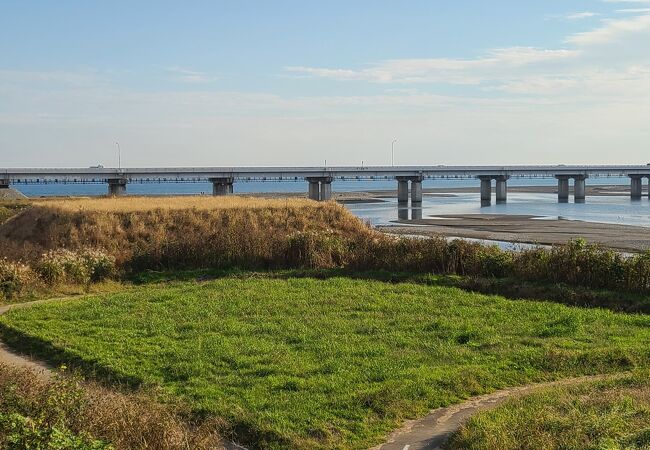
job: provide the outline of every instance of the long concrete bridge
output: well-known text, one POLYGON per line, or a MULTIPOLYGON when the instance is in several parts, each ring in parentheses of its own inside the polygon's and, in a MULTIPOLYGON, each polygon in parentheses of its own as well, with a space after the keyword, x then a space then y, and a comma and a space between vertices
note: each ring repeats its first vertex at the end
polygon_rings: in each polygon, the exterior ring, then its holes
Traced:
POLYGON ((566 203, 569 199, 569 181, 573 180, 575 202, 585 201, 585 184, 588 177, 630 177, 630 196, 634 199, 641 198, 644 177, 650 179, 650 165, 570 165, 470 166, 395 166, 341 167, 202 167, 180 168, 13 168, 0 169, 0 188, 23 184, 74 183, 107 183, 109 195, 125 195, 128 183, 169 182, 212 182, 214 195, 227 195, 233 193, 234 182, 259 181, 306 181, 308 197, 314 200, 328 201, 332 194, 332 183, 338 180, 395 180, 397 185, 397 195, 399 203, 418 203, 422 202, 422 181, 426 179, 475 179, 480 182, 481 203, 485 205, 492 202, 492 187, 495 186, 497 203, 507 202, 507 183, 510 178, 556 178, 558 185, 558 201, 566 203))

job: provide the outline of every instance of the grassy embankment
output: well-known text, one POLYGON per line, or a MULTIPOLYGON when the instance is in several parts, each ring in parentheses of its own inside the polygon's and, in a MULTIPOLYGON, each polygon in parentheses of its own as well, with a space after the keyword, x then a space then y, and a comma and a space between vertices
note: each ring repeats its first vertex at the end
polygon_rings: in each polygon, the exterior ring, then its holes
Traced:
POLYGON ((185 282, 40 305, 9 313, 0 320, 6 342, 55 361, 70 362, 109 380, 162 387, 163 398, 181 398, 197 413, 224 418, 243 441, 257 448, 364 448, 378 442, 405 419, 420 416, 432 408, 501 387, 574 375, 614 372, 647 365, 650 354, 650 317, 618 314, 603 310, 571 308, 551 303, 511 301, 499 297, 474 294, 451 288, 339 278, 323 280, 228 277, 208 282, 185 282))
POLYGON ((602 449, 623 450, 640 450, 650 448, 650 373, 645 370, 610 380, 546 389, 536 393, 511 399, 494 410, 481 413, 471 419, 452 439, 448 446, 449 450, 511 450, 528 449, 565 450, 598 450, 602 449))

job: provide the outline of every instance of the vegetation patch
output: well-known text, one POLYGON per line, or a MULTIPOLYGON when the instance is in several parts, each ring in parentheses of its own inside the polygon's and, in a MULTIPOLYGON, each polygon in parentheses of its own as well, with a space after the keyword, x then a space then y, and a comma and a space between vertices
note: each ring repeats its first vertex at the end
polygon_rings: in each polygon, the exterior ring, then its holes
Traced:
POLYGON ((80 378, 65 371, 57 373, 53 379, 47 379, 29 370, 14 368, 0 364, 0 449, 103 450, 162 449, 169 450, 211 449, 222 448, 217 432, 222 426, 216 422, 191 423, 183 418, 184 413, 181 409, 170 406, 163 406, 153 401, 150 396, 140 393, 126 394, 107 389, 96 384, 83 382, 80 378))
POLYGON ((216 280, 134 288, 126 292, 44 304, 10 312, 0 319, 4 341, 55 361, 74 361, 90 372, 135 384, 160 386, 163 397, 176 398, 188 403, 195 414, 223 417, 240 440, 261 448, 365 448, 378 443, 405 419, 419 417, 431 409, 506 386, 578 375, 628 370, 649 363, 650 317, 592 309, 571 308, 553 303, 510 301, 500 297, 473 294, 454 288, 409 283, 393 284, 375 281, 334 278, 323 280, 226 277, 216 280))
POLYGON ((647 370, 640 370, 633 374, 609 380, 549 388, 530 394, 513 398, 493 410, 480 413, 469 420, 453 438, 446 447, 451 450, 514 450, 535 448, 553 450, 645 449, 650 448, 650 375, 647 370))
POLYGON ((83 258, 92 249, 101 249, 104 261, 115 265, 119 272, 132 274, 146 270, 211 269, 281 270, 288 269, 344 269, 350 271, 386 271, 424 274, 431 273, 558 284, 645 294, 650 293, 650 251, 628 257, 578 239, 564 245, 513 252, 462 240, 397 238, 376 232, 341 206, 331 202, 319 203, 306 200, 266 200, 247 198, 173 197, 169 198, 136 198, 53 200, 39 202, 0 227, 0 254, 14 262, 28 263, 47 278, 62 277, 56 268, 65 265, 68 269, 67 277, 79 283, 88 283, 96 275, 112 271, 103 269, 96 271, 87 264, 74 263, 66 252, 72 251, 83 258))

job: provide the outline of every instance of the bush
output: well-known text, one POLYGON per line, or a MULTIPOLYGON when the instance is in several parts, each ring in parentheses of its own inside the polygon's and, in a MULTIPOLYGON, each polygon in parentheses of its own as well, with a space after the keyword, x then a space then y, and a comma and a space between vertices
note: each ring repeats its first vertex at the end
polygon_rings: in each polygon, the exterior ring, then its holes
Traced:
POLYGON ((73 251, 65 249, 52 250, 42 255, 36 266, 36 270, 39 275, 47 284, 54 285, 64 282, 83 284, 87 284, 100 281, 113 275, 115 268, 115 258, 100 250, 94 249, 86 249, 79 251, 73 251))
POLYGON ((72 375, 64 371, 56 373, 51 379, 44 378, 32 371, 0 364, 0 448, 15 450, 31 449, 72 450, 155 449, 166 450, 207 449, 220 448, 218 431, 226 426, 219 420, 188 421, 189 411, 175 406, 158 404, 148 393, 123 393, 84 381, 78 376, 72 375))
POLYGON ((28 287, 33 287, 36 281, 36 276, 30 267, 19 262, 11 262, 6 259, 0 259, 0 294, 3 299, 9 299, 24 292, 28 287))
POLYGON ((102 441, 95 440, 84 434, 76 435, 64 427, 49 426, 36 420, 14 413, 6 415, 0 412, 0 442, 6 450, 42 449, 59 450, 114 450, 113 446, 102 441))

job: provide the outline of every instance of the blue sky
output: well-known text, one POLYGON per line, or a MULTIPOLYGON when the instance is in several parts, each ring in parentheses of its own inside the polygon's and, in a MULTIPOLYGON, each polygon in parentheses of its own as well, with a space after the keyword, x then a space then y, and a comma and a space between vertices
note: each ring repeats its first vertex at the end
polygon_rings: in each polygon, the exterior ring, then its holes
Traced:
POLYGON ((0 14, 0 166, 83 166, 99 163, 115 165, 115 142, 120 141, 126 165, 280 165, 355 164, 386 164, 392 140, 396 138, 398 164, 627 163, 646 163, 650 140, 650 0, 536 1, 279 1, 107 2, 2 0, 0 14))

